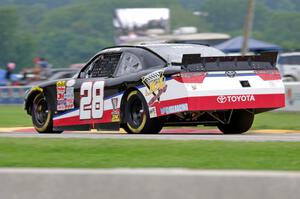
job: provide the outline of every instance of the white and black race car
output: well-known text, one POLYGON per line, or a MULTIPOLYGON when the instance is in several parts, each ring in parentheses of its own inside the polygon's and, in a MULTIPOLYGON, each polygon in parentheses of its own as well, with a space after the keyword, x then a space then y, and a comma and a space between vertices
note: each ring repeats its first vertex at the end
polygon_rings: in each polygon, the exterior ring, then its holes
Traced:
POLYGON ((33 124, 36 130, 41 133, 58 133, 64 130, 116 129, 123 128, 129 133, 159 133, 163 126, 184 126, 207 125, 217 126, 224 134, 237 134, 245 132, 251 127, 255 114, 285 106, 284 86, 279 73, 275 66, 277 54, 271 52, 253 56, 226 56, 220 51, 211 47, 187 44, 150 44, 135 46, 119 46, 107 48, 96 54, 81 70, 74 78, 48 82, 33 88, 25 95, 25 110, 31 115, 33 124))

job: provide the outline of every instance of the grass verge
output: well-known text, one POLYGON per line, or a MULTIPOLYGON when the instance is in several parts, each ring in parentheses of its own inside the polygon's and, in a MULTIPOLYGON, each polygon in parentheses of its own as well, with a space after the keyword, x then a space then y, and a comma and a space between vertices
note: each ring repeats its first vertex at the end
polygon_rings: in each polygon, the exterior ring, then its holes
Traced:
POLYGON ((300 130, 300 113, 294 112, 264 112, 266 113, 257 114, 255 117, 254 123, 252 127, 252 129, 277 129, 296 130, 300 130))
POLYGON ((205 169, 235 169, 268 170, 300 170, 300 142, 239 142, 217 141, 180 141, 158 140, 131 140, 101 139, 97 140, 91 139, 67 139, 13 138, 0 138, 0 167, 54 167, 77 168, 115 168, 122 167, 139 168, 160 167, 169 168, 173 167, 205 169))
MULTIPOLYGON (((267 112, 256 115, 254 123, 252 129, 279 129, 296 130, 300 130, 300 113, 282 112, 267 112)), ((18 105, 9 105, 5 106, 1 105, 0 108, 0 127, 19 127, 32 126, 31 120, 30 116, 25 113, 22 106, 18 105)), ((203 125, 198 127, 203 128, 203 125)))
POLYGON ((28 115, 27 115, 25 111, 21 105, 1 105, 0 108, 0 127, 23 127, 32 126, 31 117, 28 115))

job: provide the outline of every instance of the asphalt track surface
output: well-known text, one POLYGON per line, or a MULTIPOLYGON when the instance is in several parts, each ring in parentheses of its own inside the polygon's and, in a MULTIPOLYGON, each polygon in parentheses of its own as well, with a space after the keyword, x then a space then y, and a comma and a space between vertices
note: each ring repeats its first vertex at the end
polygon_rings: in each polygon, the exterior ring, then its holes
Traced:
POLYGON ((251 131, 244 134, 238 135, 223 135, 218 131, 213 129, 209 130, 181 129, 165 130, 160 134, 148 135, 130 134, 115 132, 89 132, 91 131, 83 132, 65 132, 61 134, 39 134, 35 132, 31 129, 22 131, 22 129, 18 131, 8 132, 1 132, 0 137, 28 138, 74 138, 97 139, 142 139, 165 140, 209 140, 232 141, 251 141, 258 142, 273 141, 296 142, 300 142, 300 132, 285 132, 284 130, 280 131, 260 132, 251 131))

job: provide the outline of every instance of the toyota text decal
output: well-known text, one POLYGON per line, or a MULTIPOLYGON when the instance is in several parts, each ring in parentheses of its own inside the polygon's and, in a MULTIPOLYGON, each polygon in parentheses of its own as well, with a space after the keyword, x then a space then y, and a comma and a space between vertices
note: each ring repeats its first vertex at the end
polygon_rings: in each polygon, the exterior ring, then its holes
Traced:
POLYGON ((254 102, 255 100, 255 99, 254 95, 238 95, 224 96, 222 95, 217 97, 217 102, 221 104, 228 103, 245 102, 254 102))

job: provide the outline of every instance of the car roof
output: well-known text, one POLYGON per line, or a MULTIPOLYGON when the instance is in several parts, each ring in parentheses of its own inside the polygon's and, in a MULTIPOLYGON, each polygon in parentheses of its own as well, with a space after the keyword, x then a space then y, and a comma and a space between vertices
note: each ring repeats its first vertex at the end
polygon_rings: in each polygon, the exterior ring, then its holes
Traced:
POLYGON ((141 44, 137 45, 115 46, 106 48, 99 52, 100 55, 100 53, 113 52, 120 52, 122 49, 127 48, 142 48, 147 50, 153 52, 161 57, 166 61, 175 62, 181 62, 182 55, 178 56, 174 56, 175 53, 176 55, 176 51, 181 53, 190 54, 201 54, 202 57, 215 56, 224 56, 225 54, 219 50, 215 48, 203 45, 193 44, 171 43, 156 43, 152 44, 141 44))

